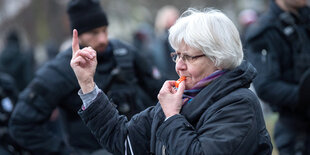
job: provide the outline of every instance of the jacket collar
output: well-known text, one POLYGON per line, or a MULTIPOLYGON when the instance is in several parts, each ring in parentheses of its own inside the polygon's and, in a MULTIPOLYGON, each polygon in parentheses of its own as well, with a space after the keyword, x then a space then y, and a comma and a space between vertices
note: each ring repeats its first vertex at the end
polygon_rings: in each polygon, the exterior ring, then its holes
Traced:
POLYGON ((240 88, 249 88, 250 84, 255 77, 257 73, 256 69, 248 62, 247 61, 243 61, 243 63, 238 67, 232 70, 228 71, 220 77, 214 80, 211 84, 207 86, 188 104, 184 105, 181 111, 181 114, 184 115, 191 124, 195 124, 202 114, 204 112, 213 104, 217 101, 224 97, 228 94, 240 88))

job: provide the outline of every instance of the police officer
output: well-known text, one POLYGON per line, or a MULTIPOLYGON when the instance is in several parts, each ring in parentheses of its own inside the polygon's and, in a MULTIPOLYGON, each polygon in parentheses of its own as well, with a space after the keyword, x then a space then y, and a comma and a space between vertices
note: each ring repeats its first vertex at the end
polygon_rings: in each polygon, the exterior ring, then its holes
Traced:
POLYGON ((310 86, 309 80, 310 58, 310 9, 306 5, 306 0, 271 0, 269 10, 261 16, 259 20, 251 26, 246 36, 246 53, 248 58, 255 66, 259 73, 253 84, 259 97, 264 101, 269 104, 273 110, 279 113, 279 119, 276 124, 274 135, 275 142, 280 154, 310 154, 310 119, 309 115, 310 109, 310 102, 309 98, 310 86))
MULTIPOLYGON (((77 115, 77 111, 81 108, 82 104, 77 93, 79 86, 70 65, 72 50, 71 48, 59 53, 57 57, 42 67, 36 74, 36 76, 23 92, 20 94, 18 104, 12 115, 10 122, 10 131, 15 140, 25 147, 31 150, 36 154, 67 154, 71 152, 78 154, 91 154, 101 148, 96 140, 77 115), (59 107, 64 124, 65 134, 65 138, 56 136, 45 126, 52 112, 57 107, 59 107)), ((158 91, 163 83, 160 79, 155 79, 152 73, 152 67, 146 62, 146 58, 142 57, 130 46, 117 40, 108 40, 108 22, 106 14, 102 10, 98 1, 92 0, 74 0, 69 2, 67 11, 69 15, 72 29, 77 29, 79 33, 80 46, 85 47, 90 46, 98 52, 97 55, 98 66, 95 75, 95 80, 98 86, 108 94, 121 113, 125 114, 130 117, 133 114, 155 103, 158 91), (148 103, 149 105, 141 104, 148 103)))

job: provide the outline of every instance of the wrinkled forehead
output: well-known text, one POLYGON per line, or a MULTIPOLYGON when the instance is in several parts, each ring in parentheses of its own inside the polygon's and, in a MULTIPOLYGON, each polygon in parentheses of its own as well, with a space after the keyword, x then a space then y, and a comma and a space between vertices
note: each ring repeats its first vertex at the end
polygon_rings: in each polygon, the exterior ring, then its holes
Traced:
POLYGON ((176 43, 175 50, 176 52, 181 53, 187 53, 187 52, 191 47, 188 45, 183 41, 179 42, 177 45, 176 43))
POLYGON ((182 42, 176 47, 179 47, 175 50, 177 53, 189 55, 195 54, 202 53, 200 50, 192 47, 183 42, 182 42))

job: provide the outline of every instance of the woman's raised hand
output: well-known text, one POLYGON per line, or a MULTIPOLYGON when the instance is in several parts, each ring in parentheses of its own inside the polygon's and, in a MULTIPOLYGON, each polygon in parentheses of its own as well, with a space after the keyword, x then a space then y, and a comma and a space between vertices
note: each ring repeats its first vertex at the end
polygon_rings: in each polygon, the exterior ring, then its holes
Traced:
POLYGON ((76 29, 73 30, 72 45, 72 58, 70 64, 77 78, 79 84, 84 94, 87 93, 91 92, 94 88, 95 85, 94 80, 94 76, 97 64, 96 51, 90 47, 86 47, 82 49, 81 50, 79 46, 78 33, 76 29))

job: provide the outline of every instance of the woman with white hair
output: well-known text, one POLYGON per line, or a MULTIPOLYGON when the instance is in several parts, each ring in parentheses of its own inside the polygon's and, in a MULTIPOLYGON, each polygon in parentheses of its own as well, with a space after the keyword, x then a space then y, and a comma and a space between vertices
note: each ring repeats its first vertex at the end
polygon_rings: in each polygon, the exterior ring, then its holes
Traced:
POLYGON ((171 55, 176 64, 175 67, 177 74, 185 80, 180 82, 178 89, 174 80, 166 81, 163 85, 158 95, 159 103, 137 114, 130 121, 124 116, 119 115, 115 107, 93 81, 93 77, 96 66, 96 52, 90 48, 79 49, 77 35, 77 31, 73 31, 73 40, 72 44, 73 54, 71 65, 81 87, 79 94, 84 103, 79 113, 82 119, 91 130, 100 143, 114 154, 174 154, 178 155, 185 154, 234 154, 238 155, 245 154, 271 154, 272 147, 269 135, 266 129, 260 105, 257 97, 248 89, 256 73, 255 67, 243 60, 242 46, 237 29, 229 18, 218 10, 208 10, 200 11, 188 8, 170 29, 169 41, 176 52, 171 55))

